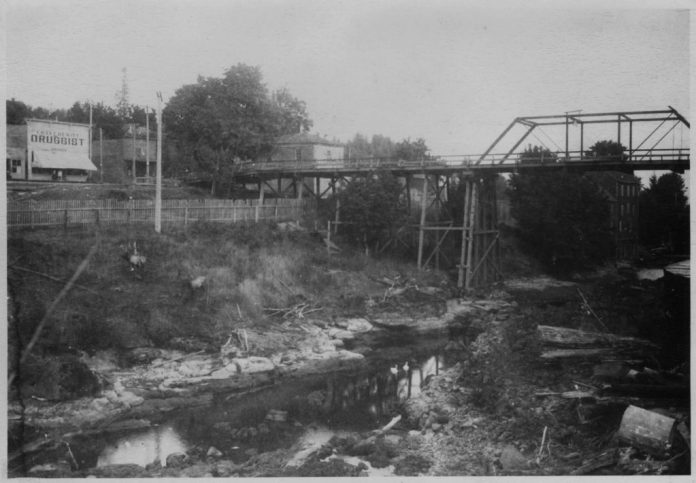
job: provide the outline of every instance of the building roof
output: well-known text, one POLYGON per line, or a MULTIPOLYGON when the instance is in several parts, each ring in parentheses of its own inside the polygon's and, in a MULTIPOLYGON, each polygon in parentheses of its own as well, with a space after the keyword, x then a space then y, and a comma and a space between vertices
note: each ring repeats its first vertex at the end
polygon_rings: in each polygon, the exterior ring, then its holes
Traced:
POLYGON ((343 144, 331 141, 316 134, 312 134, 305 132, 298 133, 280 136, 276 142, 277 145, 286 145, 309 144, 317 144, 331 146, 338 146, 342 148, 343 144))

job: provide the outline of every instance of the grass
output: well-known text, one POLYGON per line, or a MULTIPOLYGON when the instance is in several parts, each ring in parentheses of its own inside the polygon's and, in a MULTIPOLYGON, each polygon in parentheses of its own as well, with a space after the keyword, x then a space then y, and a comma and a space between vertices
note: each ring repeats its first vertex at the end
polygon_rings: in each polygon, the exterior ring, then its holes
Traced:
POLYGON ((369 258, 346 247, 340 255, 329 256, 320 239, 303 232, 281 232, 275 226, 262 224, 250 226, 198 223, 187 229, 168 229, 158 236, 148 227, 113 227, 98 232, 88 229, 75 230, 45 229, 13 233, 8 242, 9 265, 8 280, 13 310, 10 320, 14 325, 10 342, 17 348, 26 344, 46 309, 64 284, 19 268, 47 275, 59 280, 67 280, 94 243, 100 243, 97 252, 73 289, 53 314, 36 350, 37 355, 82 350, 90 353, 100 349, 126 350, 144 346, 168 347, 174 339, 191 338, 218 348, 235 328, 255 328, 262 331, 280 324, 283 320, 269 315, 268 308, 284 308, 303 301, 322 308, 311 316, 328 320, 340 316, 355 316, 365 312, 365 300, 382 292, 385 287, 373 281, 385 277, 414 278, 422 285, 441 283, 443 277, 435 272, 418 272, 412 262, 369 258), (133 242, 147 259, 144 268, 132 270, 123 254, 125 246, 133 242), (190 281, 199 276, 205 277, 205 283, 198 289, 191 288, 190 281))

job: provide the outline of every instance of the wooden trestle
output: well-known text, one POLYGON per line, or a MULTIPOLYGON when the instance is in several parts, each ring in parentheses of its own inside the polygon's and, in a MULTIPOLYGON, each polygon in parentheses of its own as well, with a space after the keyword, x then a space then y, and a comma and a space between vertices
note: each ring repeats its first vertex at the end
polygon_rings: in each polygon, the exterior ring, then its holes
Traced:
MULTIPOLYGON (((432 172, 425 171, 418 173, 393 172, 403 182, 405 205, 413 220, 399 228, 394 237, 378 250, 383 252, 398 246, 417 251, 417 267, 422 270, 432 266, 438 269, 456 270, 459 289, 467 290, 502 279, 499 257, 499 236, 497 218, 495 174, 484 174, 467 171, 454 172, 450 171, 432 172), (418 196, 411 194, 413 188, 417 188, 421 182, 422 186, 418 196), (412 197, 420 200, 418 205, 412 197), (455 201, 461 206, 452 206, 455 201)), ((276 173, 277 178, 257 179, 260 201, 264 199, 264 191, 276 197, 315 197, 317 201, 336 195, 340 188, 345 186, 358 176, 367 174, 366 173, 324 173, 320 176, 307 176, 276 173)), ((332 207, 333 214, 328 230, 335 232, 341 223, 339 203, 332 207)))

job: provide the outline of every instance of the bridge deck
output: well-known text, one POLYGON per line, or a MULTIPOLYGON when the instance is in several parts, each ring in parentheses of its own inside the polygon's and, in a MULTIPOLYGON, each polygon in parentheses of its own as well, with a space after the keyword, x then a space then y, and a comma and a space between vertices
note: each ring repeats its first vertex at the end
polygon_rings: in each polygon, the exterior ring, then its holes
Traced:
POLYGON ((589 157, 580 152, 572 152, 567 158, 563 152, 555 158, 547 161, 521 162, 519 154, 511 155, 489 154, 478 163, 479 156, 475 155, 432 157, 426 160, 411 161, 377 158, 338 160, 253 162, 239 164, 236 176, 240 178, 269 178, 287 175, 309 177, 358 175, 379 170, 387 170, 396 175, 401 175, 425 173, 446 175, 451 174, 498 173, 532 171, 551 171, 561 169, 567 169, 585 171, 606 171, 669 170, 682 172, 690 167, 690 156, 689 149, 663 149, 661 150, 637 150, 623 156, 589 157))

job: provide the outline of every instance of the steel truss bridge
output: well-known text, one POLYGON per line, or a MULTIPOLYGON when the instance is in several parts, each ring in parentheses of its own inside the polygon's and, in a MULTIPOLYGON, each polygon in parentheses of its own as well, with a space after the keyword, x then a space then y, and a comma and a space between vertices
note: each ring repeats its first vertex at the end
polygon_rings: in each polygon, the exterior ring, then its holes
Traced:
MULTIPOLYGON (((656 110, 586 113, 573 111, 558 115, 516 117, 483 153, 474 155, 430 156, 426 159, 414 161, 385 158, 259 162, 243 163, 237 166, 237 182, 258 184, 261 201, 267 191, 276 196, 301 198, 310 194, 321 200, 329 192, 334 194, 353 179, 378 171, 387 171, 403 179, 410 210, 411 188, 416 180, 421 194, 420 223, 404 226, 383 250, 391 244, 408 244, 402 236, 410 229, 418 229, 418 267, 425 267, 432 261, 438 266, 447 256, 442 248, 451 233, 461 233, 458 260, 444 260, 459 269, 459 288, 467 289, 503 278, 500 270, 494 175, 502 173, 566 170, 579 171, 619 171, 629 173, 642 170, 669 170, 682 173, 690 167, 690 149, 682 147, 665 147, 664 139, 679 126, 690 128, 689 122, 671 106, 665 110, 656 110), (600 156, 588 151, 585 144, 586 128, 601 125, 616 128, 614 141, 626 147, 622 154, 600 156), (548 127, 560 128, 563 133, 561 145, 531 157, 519 148, 528 137, 548 127), (464 186, 463 215, 460 220, 439 218, 446 210, 454 175, 464 186), (637 126, 651 133, 638 137, 637 126), (513 147, 497 152, 506 144, 513 147), (576 136, 571 143, 571 130, 576 136)), ((336 205, 334 228, 340 223, 340 207, 336 205)), ((329 222, 328 236, 332 232, 329 222)))

